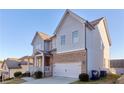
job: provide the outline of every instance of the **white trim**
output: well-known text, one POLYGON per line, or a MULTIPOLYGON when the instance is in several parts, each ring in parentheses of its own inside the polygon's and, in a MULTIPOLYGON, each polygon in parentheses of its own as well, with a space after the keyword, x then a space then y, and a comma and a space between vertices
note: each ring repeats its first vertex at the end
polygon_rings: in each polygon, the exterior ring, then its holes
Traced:
POLYGON ((42 63, 41 64, 43 75, 44 77, 44 53, 42 56, 42 63))
POLYGON ((68 13, 82 24, 84 24, 84 23, 86 20, 76 14, 68 9, 66 9, 66 12, 65 10, 64 14, 61 19, 54 32, 54 34, 56 34, 60 26, 68 13))
POLYGON ((37 58, 39 56, 43 56, 43 52, 42 54, 35 55, 37 58))
POLYGON ((67 51, 57 52, 57 54, 61 53, 72 52, 81 50, 85 50, 85 48, 79 48, 81 49, 76 49, 67 51))

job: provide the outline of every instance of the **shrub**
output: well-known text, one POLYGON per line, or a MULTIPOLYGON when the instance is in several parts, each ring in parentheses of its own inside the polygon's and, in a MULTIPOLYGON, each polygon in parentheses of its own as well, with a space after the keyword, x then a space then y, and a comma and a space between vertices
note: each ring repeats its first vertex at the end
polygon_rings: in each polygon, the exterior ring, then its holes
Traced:
POLYGON ((37 71, 34 73, 34 77, 38 79, 41 78, 42 78, 43 73, 41 71, 37 71))
POLYGON ((12 76, 12 78, 8 78, 4 79, 5 81, 10 80, 14 79, 13 78, 12 76))
POLYGON ((22 77, 26 77, 26 73, 24 73, 23 72, 22 77))
POLYGON ((21 77, 22 76, 22 72, 19 71, 14 73, 14 77, 21 77))
POLYGON ((24 73, 23 72, 22 77, 30 77, 30 72, 28 71, 24 73))
POLYGON ((81 73, 79 76, 79 80, 82 81, 89 81, 89 75, 85 73, 81 73))
POLYGON ((2 82, 2 76, 0 76, 0 82, 2 82))
POLYGON ((109 79, 114 79, 112 78, 116 79, 120 78, 121 75, 113 74, 108 74, 107 77, 109 79))
POLYGON ((25 71, 26 77, 30 77, 30 72, 28 70, 26 73, 25 71))

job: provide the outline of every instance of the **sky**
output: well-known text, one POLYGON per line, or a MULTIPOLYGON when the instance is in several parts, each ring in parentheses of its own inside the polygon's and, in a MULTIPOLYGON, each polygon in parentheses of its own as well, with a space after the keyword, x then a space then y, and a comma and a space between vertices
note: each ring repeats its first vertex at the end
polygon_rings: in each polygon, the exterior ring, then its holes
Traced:
MULTIPOLYGON (((13 57, 17 57, 18 58, 27 55, 32 55, 33 50, 31 44, 33 38, 36 32, 39 31, 43 32, 47 34, 51 35, 53 34, 63 15, 65 11, 63 8, 63 10, 57 9, 55 10, 51 9, 47 10, 39 9, 35 10, 35 9, 30 10, 22 9, 17 10, 19 9, 10 10, 10 9, 7 10, 3 9, 5 10, 0 10, 0 60, 3 60, 7 58, 13 57)), ((91 21, 101 17, 106 17, 107 19, 108 26, 111 39, 112 43, 112 45, 110 49, 110 53, 111 59, 122 58, 120 59, 124 58, 124 10, 104 10, 84 9, 76 10, 78 9, 72 9, 71 11, 75 12, 78 15, 87 20, 91 21)))

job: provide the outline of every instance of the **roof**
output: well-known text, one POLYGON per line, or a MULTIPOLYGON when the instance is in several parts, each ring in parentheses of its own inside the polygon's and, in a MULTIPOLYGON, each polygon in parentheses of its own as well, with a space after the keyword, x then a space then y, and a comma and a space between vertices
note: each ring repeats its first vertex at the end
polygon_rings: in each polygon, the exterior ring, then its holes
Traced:
POLYGON ((26 61, 22 61, 18 63, 21 65, 28 65, 28 62, 31 66, 32 65, 34 64, 26 61))
POLYGON ((13 58, 15 57, 11 58, 7 58, 7 60, 16 60, 17 62, 18 58, 13 58))
POLYGON ((36 33, 33 39, 31 44, 33 44, 34 41, 37 36, 39 36, 41 39, 46 40, 50 40, 50 36, 42 32, 36 32, 36 33))
POLYGON ((54 35, 50 37, 50 36, 46 34, 41 32, 37 32, 35 35, 34 39, 33 39, 31 44, 33 44, 34 40, 36 37, 36 35, 39 35, 41 39, 45 40, 49 40, 56 36, 56 34, 63 21, 66 17, 68 14, 72 16, 81 23, 87 25, 85 26, 91 30, 95 29, 95 26, 102 20, 104 20, 104 22, 106 30, 107 36, 109 43, 110 46, 111 44, 110 35, 109 34, 107 26, 107 23, 104 17, 99 18, 90 22, 84 19, 78 15, 68 9, 66 9, 66 10, 58 25, 55 30, 54 35))
POLYGON ((90 23, 92 26, 96 26, 104 17, 100 17, 102 18, 99 18, 90 22, 90 23))
POLYGON ((41 39, 42 38, 44 40, 49 40, 50 36, 42 32, 37 32, 41 39))
POLYGON ((114 60, 110 60, 110 67, 113 68, 124 68, 124 59, 112 59, 114 60))
POLYGON ((55 30, 54 34, 56 34, 58 30, 58 29, 62 23, 65 18, 67 14, 69 14, 78 20, 79 22, 84 23, 85 21, 85 19, 84 19, 71 11, 68 9, 66 9, 66 10, 58 25, 55 30))
MULTIPOLYGON (((10 69, 20 69, 21 67, 21 65, 28 65, 28 62, 26 61, 22 61, 10 60, 6 60, 5 59, 4 64, 5 62, 9 70, 10 69)), ((33 65, 33 63, 30 63, 30 65, 33 65)), ((3 65, 2 64, 2 66, 3 66, 3 65)))
POLYGON ((5 61, 8 68, 11 69, 16 69, 21 68, 21 67, 18 61, 12 60, 7 60, 5 61))
POLYGON ((62 23, 67 14, 69 14, 79 21, 81 23, 86 24, 87 27, 91 30, 95 29, 95 26, 102 20, 104 20, 104 22, 106 30, 108 41, 110 46, 111 44, 111 42, 109 32, 107 27, 107 23, 105 18, 103 17, 97 19, 90 22, 89 21, 84 19, 71 11, 67 9, 64 14, 57 27, 56 28, 55 32, 53 33, 56 34, 56 33, 58 30, 58 29, 62 23))
POLYGON ((18 59, 21 60, 27 58, 33 58, 33 56, 24 56, 18 59))
POLYGON ((100 17, 102 18, 99 18, 90 22, 91 25, 95 27, 98 23, 99 24, 100 21, 103 20, 105 26, 107 38, 108 38, 109 45, 111 46, 111 41, 109 31, 108 32, 107 22, 105 17, 100 17))

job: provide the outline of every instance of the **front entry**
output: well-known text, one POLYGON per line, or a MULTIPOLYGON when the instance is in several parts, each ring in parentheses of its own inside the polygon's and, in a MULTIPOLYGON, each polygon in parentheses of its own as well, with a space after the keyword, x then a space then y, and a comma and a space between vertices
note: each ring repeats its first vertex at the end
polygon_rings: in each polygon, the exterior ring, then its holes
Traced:
POLYGON ((44 68, 45 76, 51 76, 52 75, 50 62, 50 56, 45 56, 44 68))

